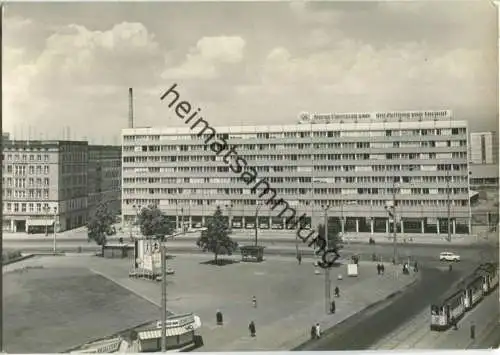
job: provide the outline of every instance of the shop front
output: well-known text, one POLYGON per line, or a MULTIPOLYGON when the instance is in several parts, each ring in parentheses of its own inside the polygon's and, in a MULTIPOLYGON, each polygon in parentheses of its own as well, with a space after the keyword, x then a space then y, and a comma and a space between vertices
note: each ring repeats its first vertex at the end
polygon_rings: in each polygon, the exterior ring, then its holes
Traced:
MULTIPOLYGON (((190 314, 178 315, 167 318, 166 323, 166 340, 167 350, 176 351, 189 349, 196 346, 196 331, 201 325, 201 321, 199 317, 191 313, 190 314)), ((142 329, 138 329, 137 331, 141 352, 156 352, 161 350, 161 321, 157 321, 154 325, 147 326, 142 329)))

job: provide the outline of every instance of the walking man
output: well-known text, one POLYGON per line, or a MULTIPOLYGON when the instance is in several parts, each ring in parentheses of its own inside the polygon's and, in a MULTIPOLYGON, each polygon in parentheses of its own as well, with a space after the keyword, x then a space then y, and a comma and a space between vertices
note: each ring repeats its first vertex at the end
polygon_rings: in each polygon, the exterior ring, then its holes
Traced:
POLYGON ((256 328, 254 322, 255 321, 251 321, 249 325, 249 329, 251 337, 255 337, 256 335, 256 328))
POLYGON ((338 286, 336 286, 334 290, 334 293, 335 297, 339 297, 340 295, 340 291, 338 286))
POLYGON ((319 323, 316 323, 315 329, 316 331, 316 337, 318 340, 321 336, 321 331, 319 323))
POLYGON ((336 305, 334 300, 332 300, 330 307, 330 311, 333 315, 335 313, 336 309, 336 305))
POLYGON ((298 264, 301 265, 302 258, 301 254, 298 254, 297 256, 298 264))
POLYGON ((316 326, 313 324, 311 328, 311 339, 314 339, 312 340, 316 339, 316 326))
POLYGON ((253 296, 252 299, 252 304, 254 308, 257 308, 257 301, 255 296, 253 296))

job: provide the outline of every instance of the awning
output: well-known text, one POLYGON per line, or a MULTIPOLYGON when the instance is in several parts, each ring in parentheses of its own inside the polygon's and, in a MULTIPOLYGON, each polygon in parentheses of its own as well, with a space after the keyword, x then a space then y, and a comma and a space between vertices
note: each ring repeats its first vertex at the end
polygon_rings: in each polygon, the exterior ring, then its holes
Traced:
MULTIPOLYGON (((195 315, 194 318, 194 323, 190 323, 183 326, 166 328, 166 336, 168 337, 172 336, 176 336, 188 333, 193 331, 201 327, 201 321, 200 317, 195 315)), ((161 337, 161 329, 159 328, 146 330, 138 332, 138 336, 140 340, 157 339, 161 337)))
POLYGON ((26 222, 27 226, 51 226, 54 224, 54 220, 52 219, 36 219, 32 220, 27 220, 26 222))
POLYGON ((469 198, 476 197, 474 196, 479 195, 479 192, 473 190, 469 190, 469 198))
MULTIPOLYGON (((161 338, 161 329, 158 329, 154 330, 150 330, 142 332, 139 332, 138 336, 140 340, 144 340, 155 339, 161 338)), ((169 337, 176 336, 188 333, 194 330, 192 329, 186 329, 186 327, 177 327, 173 328, 167 328, 166 331, 166 336, 169 337)))

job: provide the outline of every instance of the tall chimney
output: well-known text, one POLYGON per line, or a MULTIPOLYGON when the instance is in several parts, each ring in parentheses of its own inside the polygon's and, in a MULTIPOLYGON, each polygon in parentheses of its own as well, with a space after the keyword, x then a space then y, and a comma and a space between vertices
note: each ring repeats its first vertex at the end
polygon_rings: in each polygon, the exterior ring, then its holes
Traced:
POLYGON ((129 88, 129 117, 128 128, 134 128, 134 124, 133 109, 133 89, 131 88, 129 88))

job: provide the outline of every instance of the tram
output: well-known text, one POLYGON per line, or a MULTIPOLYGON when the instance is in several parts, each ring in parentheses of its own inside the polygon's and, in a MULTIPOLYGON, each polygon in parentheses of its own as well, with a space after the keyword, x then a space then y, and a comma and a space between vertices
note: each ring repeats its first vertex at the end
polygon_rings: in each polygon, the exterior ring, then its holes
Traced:
POLYGON ((467 311, 473 308, 476 304, 482 300, 484 296, 483 287, 483 277, 482 277, 476 273, 474 273, 464 280, 463 285, 463 292, 465 297, 464 299, 465 307, 467 311))
POLYGON ((482 277, 483 281, 483 293, 486 295, 490 293, 498 286, 499 282, 499 278, 497 266, 493 263, 486 263, 481 265, 476 269, 476 273, 482 277))
POLYGON ((466 312, 464 290, 459 289, 439 302, 435 304, 431 305, 431 323, 430 327, 432 331, 433 330, 439 331, 448 329, 452 325, 452 321, 454 318, 457 322, 466 312))
POLYGON ((487 295, 493 291, 499 284, 499 278, 497 265, 493 263, 484 263, 479 266, 472 274, 467 277, 447 296, 441 300, 431 305, 431 322, 430 326, 431 330, 441 331, 450 328, 453 324, 453 320, 457 321, 461 318, 487 295))

